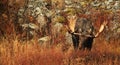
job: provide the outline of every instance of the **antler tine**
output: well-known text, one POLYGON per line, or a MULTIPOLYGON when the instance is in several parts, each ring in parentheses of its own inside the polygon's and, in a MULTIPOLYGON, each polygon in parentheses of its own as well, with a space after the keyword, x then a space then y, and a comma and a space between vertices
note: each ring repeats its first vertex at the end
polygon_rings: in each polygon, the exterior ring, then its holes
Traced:
POLYGON ((108 21, 105 20, 102 25, 101 25, 99 30, 97 34, 94 36, 96 37, 100 36, 99 35, 104 29, 108 22, 108 21))
POLYGON ((69 17, 66 19, 70 22, 75 21, 77 20, 77 16, 75 15, 76 16, 69 17))

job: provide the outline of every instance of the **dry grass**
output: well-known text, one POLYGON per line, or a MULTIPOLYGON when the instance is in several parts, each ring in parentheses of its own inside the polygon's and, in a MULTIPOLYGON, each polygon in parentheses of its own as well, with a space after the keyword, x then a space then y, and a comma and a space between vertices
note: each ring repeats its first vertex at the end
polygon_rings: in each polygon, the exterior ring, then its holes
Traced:
MULTIPOLYGON (((9 35, 10 34, 11 34, 16 31, 14 31, 14 26, 9 23, 5 23, 5 25, 1 26, 0 27, 6 30, 6 35, 7 33, 9 37, 8 39, 4 39, 0 40, 0 65, 120 65, 120 41, 112 41, 112 39, 110 43, 109 43, 99 38, 95 39, 95 41, 93 45, 93 47, 91 51, 74 51, 72 46, 69 44, 60 43, 54 44, 51 46, 44 47, 44 44, 42 47, 36 40, 32 40, 28 42, 21 42, 14 38, 13 40, 9 35), (6 26, 8 27, 5 27, 6 26)), ((94 17, 92 13, 91 19, 95 20, 94 19, 96 16, 97 18, 96 23, 99 24, 101 24, 98 22, 101 22, 105 16, 103 17, 99 17, 94 14, 95 15, 94 17)), ((94 24, 96 25, 96 29, 98 27, 99 30, 99 25, 94 24)), ((63 41, 65 40, 61 40, 61 42, 65 42, 63 41)), ((55 41, 59 41, 60 40, 55 40, 55 41)), ((60 6, 62 7, 62 3, 60 6)), ((62 37, 60 38, 62 39, 62 37)))
POLYGON ((9 41, 5 39, 0 42, 0 65, 120 65, 120 50, 119 46, 120 46, 118 43, 120 42, 112 43, 107 44, 105 41, 101 41, 102 40, 96 39, 92 49, 92 51, 88 52, 90 51, 74 51, 72 48, 72 46, 70 46, 62 44, 55 45, 48 47, 44 47, 39 44, 34 40, 33 40, 29 42, 18 42, 18 40, 11 40, 9 41), (100 43, 98 42, 102 42, 100 43))

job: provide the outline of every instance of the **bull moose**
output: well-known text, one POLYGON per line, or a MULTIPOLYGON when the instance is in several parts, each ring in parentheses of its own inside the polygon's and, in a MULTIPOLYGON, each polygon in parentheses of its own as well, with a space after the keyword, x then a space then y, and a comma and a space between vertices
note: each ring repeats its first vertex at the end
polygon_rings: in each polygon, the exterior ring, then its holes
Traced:
POLYGON ((83 50, 88 49, 86 50, 91 50, 94 39, 97 38, 104 29, 106 25, 108 22, 106 21, 103 22, 100 27, 99 31, 95 34, 94 31, 95 30, 92 22, 87 18, 79 18, 76 16, 70 16, 72 17, 67 17, 67 20, 68 22, 66 26, 68 31, 72 36, 73 45, 74 49, 79 49, 83 50))

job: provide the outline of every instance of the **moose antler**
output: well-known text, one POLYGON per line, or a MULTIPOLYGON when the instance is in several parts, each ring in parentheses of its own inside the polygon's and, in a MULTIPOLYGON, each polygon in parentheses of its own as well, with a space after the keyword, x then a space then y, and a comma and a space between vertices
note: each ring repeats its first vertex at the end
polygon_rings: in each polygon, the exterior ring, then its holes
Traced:
POLYGON ((100 34, 104 29, 108 22, 109 21, 104 21, 103 24, 102 23, 99 30, 96 34, 96 35, 93 36, 89 35, 83 35, 79 33, 73 33, 73 34, 82 36, 91 37, 95 37, 95 38, 99 36, 100 34))
POLYGON ((74 33, 75 29, 76 22, 78 18, 75 14, 75 16, 70 17, 72 16, 68 17, 67 16, 68 25, 66 26, 69 32, 74 34, 77 35, 89 37, 95 37, 95 38, 99 36, 100 34, 104 29, 108 22, 106 19, 101 25, 99 30, 94 36, 90 35, 84 35, 80 33, 75 33, 75 31, 74 33))
POLYGON ((101 25, 99 30, 97 34, 94 36, 96 37, 100 36, 99 35, 104 29, 108 22, 109 21, 104 21, 102 25, 101 25))
POLYGON ((74 32, 75 25, 77 20, 78 19, 76 15, 75 16, 69 17, 67 18, 68 22, 68 29, 71 33, 74 32))

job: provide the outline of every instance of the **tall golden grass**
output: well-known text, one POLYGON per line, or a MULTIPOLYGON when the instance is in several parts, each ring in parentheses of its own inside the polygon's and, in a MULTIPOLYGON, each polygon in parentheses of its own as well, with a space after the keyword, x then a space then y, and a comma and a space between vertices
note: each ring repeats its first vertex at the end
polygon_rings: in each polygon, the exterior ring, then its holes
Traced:
POLYGON ((0 65, 54 65, 58 64, 56 65, 61 65, 63 57, 63 53, 59 51, 61 50, 59 48, 55 48, 53 49, 51 48, 47 49, 49 48, 44 48, 41 46, 39 46, 41 45, 34 42, 36 41, 28 43, 25 42, 21 43, 16 40, 13 40, 9 41, 5 40, 1 42, 0 47, 0 65))
POLYGON ((0 41, 0 65, 120 65, 120 49, 119 45, 120 46, 119 42, 111 43, 108 44, 108 43, 99 39, 96 39, 93 45, 93 47, 91 51, 82 51, 78 50, 78 51, 73 50, 73 47, 70 45, 68 44, 64 45, 66 44, 61 44, 55 45, 48 47, 47 46, 45 47, 42 46, 34 40, 27 42, 21 42, 16 39, 17 40, 9 40, 9 41, 6 39, 2 39, 4 40, 0 41))

